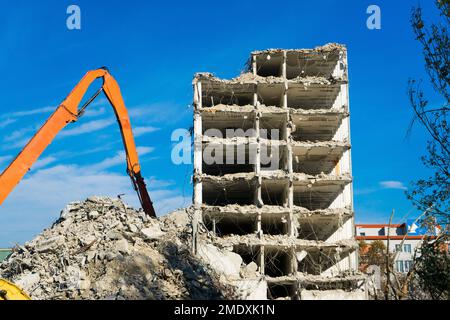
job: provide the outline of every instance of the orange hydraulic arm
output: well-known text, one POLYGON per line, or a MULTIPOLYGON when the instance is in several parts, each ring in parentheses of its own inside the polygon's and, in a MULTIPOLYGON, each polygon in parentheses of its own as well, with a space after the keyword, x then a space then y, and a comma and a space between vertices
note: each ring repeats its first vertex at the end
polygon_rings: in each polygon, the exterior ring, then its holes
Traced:
POLYGON ((156 217, 156 215, 143 178, 141 172, 136 148, 129 118, 119 87, 115 79, 111 76, 106 68, 102 68, 94 71, 89 71, 46 122, 15 159, 5 170, 0 176, 0 206, 20 181, 43 152, 61 130, 69 123, 76 122, 83 113, 86 107, 103 91, 114 109, 121 131, 126 154, 127 168, 127 172, 131 178, 134 187, 137 192, 143 208, 146 213, 152 217, 156 217), (89 101, 78 110, 78 107, 83 97, 91 84, 98 78, 103 78, 103 85, 89 101))

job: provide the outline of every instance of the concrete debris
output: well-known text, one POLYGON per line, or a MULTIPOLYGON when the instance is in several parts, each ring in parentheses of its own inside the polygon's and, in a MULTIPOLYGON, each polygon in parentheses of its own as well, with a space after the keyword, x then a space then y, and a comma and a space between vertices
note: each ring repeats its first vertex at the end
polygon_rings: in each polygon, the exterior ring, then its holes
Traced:
POLYGON ((355 291, 347 292, 343 290, 339 289, 337 290, 326 290, 322 291, 318 290, 302 290, 300 294, 301 300, 367 300, 366 293, 363 291, 355 291))
POLYGON ((227 144, 246 144, 253 143, 253 144, 257 143, 257 142, 256 138, 252 137, 237 137, 225 138, 221 138, 210 136, 203 136, 202 141, 209 144, 214 147, 215 143, 219 148, 219 143, 220 145, 227 144))
POLYGON ((351 145, 347 142, 334 141, 320 142, 297 141, 291 144, 294 145, 292 146, 306 148, 310 150, 314 148, 324 147, 327 148, 333 149, 340 148, 344 148, 349 149, 351 145))
MULTIPOLYGON (((214 206, 202 205, 202 208, 206 215, 224 216, 228 215, 239 216, 256 216, 260 213, 273 215, 280 214, 287 214, 291 211, 289 208, 281 206, 269 205, 259 208, 255 205, 243 205, 229 204, 225 206, 214 206)), ((352 215, 351 207, 341 208, 329 208, 317 210, 310 210, 306 208, 298 206, 293 206, 292 209, 293 214, 301 218, 314 217, 326 217, 328 216, 347 217, 352 215)))
POLYGON ((190 218, 188 214, 186 209, 182 209, 171 213, 160 218, 160 220, 166 228, 171 228, 169 227, 174 226, 177 228, 183 228, 189 224, 190 222, 190 218))
POLYGON ((292 108, 288 108, 290 114, 295 115, 339 115, 339 113, 342 117, 346 117, 349 116, 349 112, 344 108, 340 107, 342 108, 330 109, 322 108, 314 109, 310 109, 292 108))
POLYGON ((252 105, 247 105, 241 106, 236 104, 232 105, 219 104, 209 107, 203 107, 199 109, 202 112, 207 116, 209 114, 216 116, 217 113, 230 114, 237 113, 241 115, 249 114, 259 112, 263 114, 288 114, 299 116, 301 115, 306 116, 306 115, 313 116, 337 116, 346 117, 350 114, 343 108, 330 109, 324 108, 312 109, 290 108, 283 108, 272 106, 267 106, 263 104, 258 103, 256 107, 252 105))
POLYGON ((307 255, 308 254, 307 251, 303 250, 302 251, 296 252, 296 258, 298 262, 301 262, 307 255))
POLYGON ((218 182, 225 182, 244 181, 251 180, 256 178, 256 174, 255 173, 251 173, 243 172, 244 173, 226 174, 222 176, 215 176, 204 174, 198 176, 197 178, 203 180, 201 181, 209 180, 207 181, 218 182))
POLYGON ((295 52, 300 54, 315 53, 325 53, 336 52, 338 53, 339 51, 346 50, 346 46, 342 44, 334 43, 330 43, 320 46, 318 46, 312 49, 311 48, 301 49, 269 49, 254 51, 253 50, 252 55, 270 54, 277 53, 281 53, 284 51, 295 52))
POLYGON ((266 300, 267 298, 268 287, 267 282, 260 278, 258 279, 253 279, 239 280, 234 283, 237 288, 237 291, 241 299, 250 300, 266 300))
POLYGON ((243 205, 229 204, 225 206, 217 206, 201 205, 205 213, 214 214, 228 214, 228 213, 232 214, 253 215, 257 215, 258 211, 267 212, 272 214, 283 213, 287 213, 290 211, 286 208, 281 206, 266 206, 263 208, 259 208, 255 205, 243 205))
POLYGON ((358 241, 351 239, 345 239, 332 242, 328 242, 316 240, 307 240, 292 238, 287 238, 282 235, 264 235, 263 239, 259 238, 258 235, 254 234, 240 235, 235 234, 222 237, 215 240, 217 245, 224 247, 231 245, 240 246, 258 246, 262 245, 283 248, 296 248, 301 250, 310 249, 339 251, 343 249, 348 250, 353 250, 358 248, 358 241))
POLYGON ((205 243, 200 245, 198 249, 198 254, 200 258, 218 273, 233 278, 239 278, 240 271, 242 262, 241 256, 235 253, 231 252, 222 252, 215 246, 211 244, 205 243))
POLYGON ((38 285, 41 279, 39 273, 26 273, 16 281, 15 284, 22 288, 26 288, 26 287, 30 288, 35 286, 38 285))
MULTIPOLYGON (((202 136, 202 142, 207 143, 214 149, 224 145, 233 144, 239 145, 240 144, 257 144, 258 142, 265 146, 283 146, 288 145, 285 140, 271 140, 262 138, 250 137, 230 137, 226 138, 210 136, 202 136)), ((325 148, 337 150, 338 148, 344 151, 350 149, 350 144, 346 141, 330 141, 326 142, 304 141, 295 141, 289 143, 290 146, 298 148, 303 150, 303 154, 314 149, 325 148)))
MULTIPOLYGON (((230 105, 218 104, 211 107, 207 107, 201 108, 201 112, 216 114, 214 113, 219 112, 234 113, 232 112, 239 113, 250 113, 255 111, 255 107, 252 105, 241 106, 237 105, 230 105)), ((278 108, 272 108, 275 110, 281 110, 278 108)))
POLYGON ((141 231, 143 238, 147 239, 148 240, 155 240, 159 239, 165 235, 165 234, 158 225, 154 225, 147 228, 142 229, 141 231))
POLYGON ((259 85, 264 84, 268 84, 272 85, 275 84, 284 85, 285 83, 294 84, 301 84, 305 86, 315 85, 324 86, 329 86, 334 84, 338 84, 345 83, 346 80, 342 78, 327 78, 319 76, 299 76, 292 79, 287 80, 281 77, 273 76, 268 76, 264 77, 257 75, 255 75, 251 72, 245 72, 237 77, 230 80, 226 79, 221 79, 216 77, 211 73, 197 73, 194 79, 194 83, 200 81, 203 83, 220 84, 224 85, 243 84, 257 84, 259 85))
POLYGON ((22 247, 16 247, 8 259, 0 264, 0 277, 12 281, 22 288, 34 299, 195 299, 214 299, 235 298, 239 293, 235 293, 236 286, 226 283, 222 274, 239 276, 242 258, 238 255, 228 251, 222 251, 210 244, 206 245, 209 262, 215 262, 215 270, 209 267, 207 263, 193 257, 191 253, 191 231, 189 209, 180 210, 158 220, 149 218, 141 211, 128 207, 118 199, 92 197, 85 201, 71 203, 62 211, 59 219, 49 228, 22 247))
MULTIPOLYGON (((293 181, 307 185, 310 184, 320 183, 327 184, 335 184, 333 183, 341 184, 341 182, 351 182, 352 178, 349 174, 335 175, 331 175, 323 173, 317 175, 313 175, 302 173, 295 173, 291 174, 287 173, 282 170, 275 170, 271 171, 261 171, 260 176, 266 180, 280 180, 292 178, 293 181)), ((257 179, 258 175, 252 172, 238 172, 240 173, 226 174, 219 176, 209 175, 205 174, 197 175, 198 181, 207 181, 221 183, 243 181, 249 181, 255 179, 257 179)))
POLYGON ((241 276, 244 278, 248 278, 246 279, 258 277, 258 266, 255 262, 251 262, 245 266, 241 269, 241 276))
MULTIPOLYGON (((197 259, 191 253, 191 208, 180 210, 156 220, 148 218, 143 212, 134 210, 117 199, 94 197, 82 202, 71 203, 62 212, 60 217, 51 227, 23 246, 16 247, 12 255, 0 265, 0 277, 10 280, 20 286, 34 299, 106 299, 110 300, 141 299, 267 299, 268 285, 257 263, 253 261, 245 264, 241 255, 232 251, 235 244, 244 242, 252 245, 260 241, 257 237, 237 236, 213 243, 206 234, 201 234, 197 259)), ((286 237, 265 235, 265 245, 300 246, 305 248, 302 252, 319 247, 324 249, 337 250, 354 244, 347 241, 340 241, 332 244, 315 241, 295 240, 286 242, 286 237)), ((324 282, 328 282, 327 278, 321 278, 324 282)))

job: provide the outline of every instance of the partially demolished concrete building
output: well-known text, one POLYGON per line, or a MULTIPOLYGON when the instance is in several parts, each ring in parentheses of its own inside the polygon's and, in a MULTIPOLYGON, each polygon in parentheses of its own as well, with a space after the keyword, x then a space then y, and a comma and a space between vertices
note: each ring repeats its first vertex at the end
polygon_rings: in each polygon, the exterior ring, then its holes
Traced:
POLYGON ((267 282, 267 298, 315 299, 330 298, 365 299, 364 280, 357 272, 357 244, 355 240, 350 144, 347 57, 346 47, 336 44, 329 44, 315 49, 289 50, 274 49, 253 52, 244 73, 232 80, 219 79, 208 73, 197 73, 194 79, 194 204, 195 212, 193 226, 195 249, 200 228, 206 229, 216 244, 228 247, 241 256, 246 264, 257 263, 259 277, 267 282))

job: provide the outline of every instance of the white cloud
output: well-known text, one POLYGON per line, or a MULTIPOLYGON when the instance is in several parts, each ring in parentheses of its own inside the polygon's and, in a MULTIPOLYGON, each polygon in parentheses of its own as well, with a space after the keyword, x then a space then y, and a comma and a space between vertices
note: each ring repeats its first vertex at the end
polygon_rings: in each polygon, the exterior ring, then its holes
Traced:
MULTIPOLYGON (((4 142, 1 146, 2 149, 7 150, 22 148, 32 139, 33 135, 37 132, 39 128, 35 126, 31 126, 14 131, 8 135, 3 138, 3 142, 4 142)), ((77 124, 72 128, 67 128, 58 134, 55 138, 61 138, 80 135, 97 131, 99 131, 108 127, 115 123, 115 119, 102 119, 100 120, 95 120, 88 122, 82 124, 77 126, 77 124)))
POLYGON ((407 190, 407 186, 406 188, 403 183, 399 181, 382 181, 379 183, 382 188, 387 189, 392 189, 407 190))
MULTIPOLYGON (((0 146, 4 150, 9 150, 13 149, 22 148, 31 140, 33 136, 40 128, 36 126, 31 126, 29 127, 23 128, 16 130, 5 136, 4 135, 3 141, 4 143, 0 146)), ((72 128, 67 128, 58 134, 55 138, 61 138, 80 135, 93 132, 102 130, 112 125, 116 122, 114 119, 102 119, 100 120, 95 120, 88 122, 82 124, 77 126, 77 124, 72 128)))
POLYGON ((154 148, 152 147, 139 146, 138 148, 137 146, 137 150, 138 154, 142 156, 150 153, 154 151, 154 148))
POLYGON ((48 113, 56 110, 56 107, 54 106, 48 106, 46 107, 32 109, 24 111, 13 112, 11 113, 6 114, 1 118, 15 118, 34 115, 45 113, 48 113))
POLYGON ((4 164, 3 163, 12 159, 12 156, 8 155, 6 156, 0 156, 0 165, 4 164))
POLYGON ((30 127, 22 128, 18 130, 16 130, 5 136, 4 135, 3 141, 5 142, 9 142, 16 141, 23 138, 25 136, 29 134, 30 132, 37 131, 37 129, 33 126, 34 127, 30 127))
POLYGON ((150 188, 155 188, 155 187, 159 188, 163 187, 167 187, 172 186, 177 184, 173 181, 163 180, 159 180, 155 177, 150 177, 146 179, 147 186, 150 188))
POLYGON ((52 156, 50 156, 37 160, 34 164, 33 163, 32 170, 37 170, 45 167, 52 163, 53 163, 58 160, 57 158, 52 156))
POLYGON ((138 118, 149 115, 153 112, 154 108, 153 105, 141 105, 139 106, 130 108, 128 111, 130 118, 138 118))
POLYGON ((0 129, 4 128, 11 124, 16 122, 18 120, 16 119, 7 119, 0 121, 0 129))
POLYGON ((5 144, 4 142, 1 147, 5 150, 20 149, 24 148, 29 141, 31 140, 32 136, 30 135, 13 142, 12 140, 11 143, 5 144))
MULTIPOLYGON (((92 165, 89 165, 86 169, 86 170, 93 171, 102 171, 108 169, 109 169, 118 165, 125 165, 126 163, 126 156, 125 151, 119 151, 115 156, 102 160, 102 161, 92 165)), ((142 156, 150 153, 154 151, 154 148, 150 147, 137 147, 137 151, 139 156, 142 156)))
POLYGON ((356 189, 355 187, 354 194, 357 195, 364 195, 371 194, 375 192, 380 189, 374 188, 364 188, 356 189))
POLYGON ((91 103, 90 107, 93 107, 106 105, 108 104, 109 106, 109 102, 106 98, 102 97, 103 98, 99 98, 95 100, 95 101, 91 103))
POLYGON ((354 193, 356 196, 360 196, 372 194, 385 189, 407 190, 407 188, 402 182, 398 181, 380 181, 378 186, 376 187, 372 187, 362 188, 356 189, 355 187, 354 193))
POLYGON ((160 129, 155 127, 149 126, 143 126, 141 127, 137 127, 133 129, 133 133, 135 137, 139 137, 144 135, 148 133, 154 132, 159 130, 160 129))
POLYGON ((173 195, 175 196, 171 196, 155 201, 155 210, 158 214, 162 215, 168 213, 169 213, 177 209, 183 208, 188 206, 191 204, 190 197, 188 198, 178 195, 179 196, 173 195))
POLYGON ((110 142, 97 147, 83 149, 79 149, 75 151, 73 149, 69 150, 61 150, 51 155, 54 157, 60 159, 69 159, 83 157, 87 155, 89 155, 102 152, 107 151, 112 149, 113 145, 122 143, 120 139, 116 141, 110 142))
POLYGON ((147 123, 161 123, 161 122, 173 124, 179 121, 185 117, 191 117, 191 113, 192 111, 185 107, 175 104, 167 102, 158 103, 141 105, 129 108, 128 111, 130 117, 132 121, 137 120, 143 121, 147 123))
POLYGON ((104 115, 106 112, 106 108, 104 107, 97 108, 99 109, 93 108, 87 109, 84 115, 84 117, 92 117, 90 118, 96 117, 102 115, 104 115))
POLYGON ((110 126, 115 123, 115 120, 111 119, 103 119, 99 120, 94 120, 80 125, 71 129, 67 129, 62 131, 58 136, 61 137, 75 136, 79 135, 93 132, 101 130, 110 126))
POLYGON ((120 152, 113 157, 107 158, 98 163, 89 166, 87 170, 94 171, 102 171, 116 166, 121 164, 125 165, 125 154, 124 152, 120 152))
POLYGON ((2 143, 1 148, 5 150, 9 150, 19 148, 23 148, 33 137, 38 131, 40 127, 34 126, 31 126, 23 128, 16 130, 5 136, 4 135, 3 141, 3 145, 2 143))

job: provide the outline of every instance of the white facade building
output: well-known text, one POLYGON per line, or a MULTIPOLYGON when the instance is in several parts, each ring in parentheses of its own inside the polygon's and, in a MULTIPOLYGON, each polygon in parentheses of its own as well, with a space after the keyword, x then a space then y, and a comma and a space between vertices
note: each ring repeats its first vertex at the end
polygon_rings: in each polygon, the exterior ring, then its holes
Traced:
POLYGON ((356 224, 356 240, 364 241, 369 244, 377 240, 382 241, 387 246, 389 237, 389 251, 397 253, 395 257, 395 271, 402 273, 407 273, 412 266, 415 252, 420 246, 426 233, 423 229, 417 227, 416 223, 405 223, 401 224, 391 224, 390 226, 387 224, 356 224))

